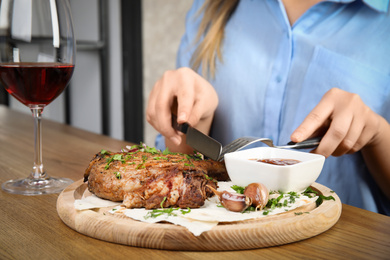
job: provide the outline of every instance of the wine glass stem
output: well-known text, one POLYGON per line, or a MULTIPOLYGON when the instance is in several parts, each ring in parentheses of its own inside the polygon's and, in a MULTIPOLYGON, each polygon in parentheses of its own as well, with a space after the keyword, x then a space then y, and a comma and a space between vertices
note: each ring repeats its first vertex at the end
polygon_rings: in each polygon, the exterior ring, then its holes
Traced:
POLYGON ((34 121, 34 125, 35 143, 34 145, 35 149, 35 153, 34 164, 33 169, 31 173, 31 178, 36 180, 40 179, 44 179, 47 177, 43 166, 42 157, 42 143, 41 122, 41 117, 43 109, 42 107, 32 107, 31 110, 33 115, 34 121))

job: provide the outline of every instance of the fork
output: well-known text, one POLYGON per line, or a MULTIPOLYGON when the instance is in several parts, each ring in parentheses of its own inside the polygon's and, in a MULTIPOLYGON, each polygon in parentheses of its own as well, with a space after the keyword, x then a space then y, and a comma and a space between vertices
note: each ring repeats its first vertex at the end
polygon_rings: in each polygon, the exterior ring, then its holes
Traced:
POLYGON ((229 144, 223 147, 220 156, 218 160, 220 161, 223 160, 225 154, 243 149, 245 147, 258 142, 262 142, 270 147, 288 149, 302 149, 313 148, 317 147, 320 142, 322 138, 323 137, 317 137, 311 138, 301 142, 297 143, 290 141, 287 145, 281 146, 276 146, 274 145, 272 140, 268 138, 243 137, 242 137, 233 141, 229 144))

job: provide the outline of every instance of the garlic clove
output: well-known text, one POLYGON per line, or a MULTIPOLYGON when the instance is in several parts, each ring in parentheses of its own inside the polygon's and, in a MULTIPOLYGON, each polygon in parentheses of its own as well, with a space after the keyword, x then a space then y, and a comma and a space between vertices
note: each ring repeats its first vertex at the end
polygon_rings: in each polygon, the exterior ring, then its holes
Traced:
POLYGON ((207 185, 207 187, 211 189, 218 197, 221 203, 227 210, 235 212, 241 212, 248 208, 248 207, 252 205, 252 200, 250 197, 246 196, 243 194, 232 193, 227 191, 218 191, 216 190, 212 187, 207 185))
POLYGON ((269 191, 267 187, 261 183, 251 183, 245 188, 244 193, 244 194, 252 199, 252 203, 256 208, 261 210, 262 209, 267 205, 269 197, 269 191))
POLYGON ((224 207, 230 211, 237 212, 242 212, 246 209, 251 205, 252 205, 252 201, 251 198, 242 194, 236 194, 225 191, 222 194, 222 198, 221 203, 224 207))

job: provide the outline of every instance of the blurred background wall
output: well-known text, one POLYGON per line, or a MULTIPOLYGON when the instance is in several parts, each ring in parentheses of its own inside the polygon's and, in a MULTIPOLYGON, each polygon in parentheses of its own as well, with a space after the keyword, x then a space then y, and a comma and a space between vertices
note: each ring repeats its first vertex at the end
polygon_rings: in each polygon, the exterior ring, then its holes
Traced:
MULTIPOLYGON (((77 43, 76 67, 70 84, 66 91, 44 110, 43 117, 52 120, 68 124, 95 133, 105 134, 118 139, 134 142, 143 141, 150 146, 154 146, 154 140, 157 133, 145 120, 145 111, 148 96, 154 84, 166 70, 175 69, 177 49, 184 30, 185 15, 192 4, 191 0, 70 0, 77 43), (135 135, 131 133, 134 128, 142 132, 135 135), (136 108, 127 105, 131 103, 137 103, 136 108), (133 117, 133 113, 141 116, 133 117)), ((29 114, 30 110, 9 96, 4 103, 12 108, 29 114)))

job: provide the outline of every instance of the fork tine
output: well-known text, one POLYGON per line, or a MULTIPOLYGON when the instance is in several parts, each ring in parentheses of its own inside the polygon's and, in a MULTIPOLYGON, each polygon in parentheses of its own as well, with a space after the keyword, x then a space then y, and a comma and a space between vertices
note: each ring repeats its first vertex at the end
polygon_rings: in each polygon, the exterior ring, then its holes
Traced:
POLYGON ((222 153, 227 153, 233 151, 234 151, 238 148, 247 143, 248 143, 248 140, 242 139, 244 138, 240 138, 235 140, 234 141, 227 145, 228 146, 223 147, 223 149, 222 153))
POLYGON ((233 152, 241 149, 255 141, 259 139, 258 138, 248 137, 242 137, 233 141, 229 144, 223 147, 219 160, 222 160, 224 155, 227 153, 233 152))

